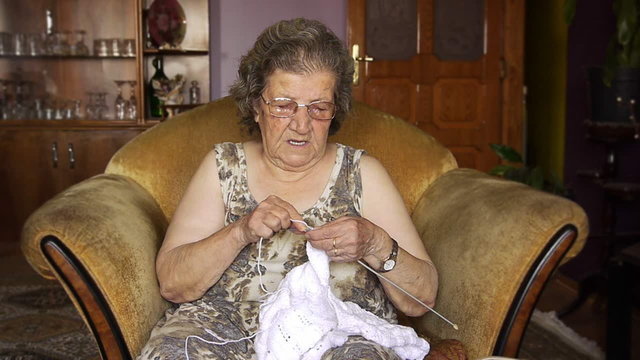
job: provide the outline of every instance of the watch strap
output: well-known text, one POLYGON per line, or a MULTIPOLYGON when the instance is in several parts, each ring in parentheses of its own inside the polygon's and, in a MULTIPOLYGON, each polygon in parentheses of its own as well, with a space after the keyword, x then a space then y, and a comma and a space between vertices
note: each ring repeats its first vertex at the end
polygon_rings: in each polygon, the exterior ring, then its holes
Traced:
POLYGON ((394 268, 397 261, 398 250, 399 246, 396 240, 392 238, 391 237, 392 243, 392 249, 390 254, 389 255, 382 263, 381 269, 378 270, 379 273, 384 273, 390 271, 394 268), (391 267, 385 266, 385 265, 389 263, 391 267))

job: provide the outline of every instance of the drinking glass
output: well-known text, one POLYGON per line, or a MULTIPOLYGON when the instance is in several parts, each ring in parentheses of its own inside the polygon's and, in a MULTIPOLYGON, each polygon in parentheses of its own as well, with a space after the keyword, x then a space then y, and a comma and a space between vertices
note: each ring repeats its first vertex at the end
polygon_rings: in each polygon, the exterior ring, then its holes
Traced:
POLYGON ((122 51, 122 55, 128 57, 134 57, 135 55, 135 40, 133 39, 125 39, 123 40, 122 51))
POLYGON ((118 92, 114 104, 114 111, 116 120, 125 120, 125 112, 126 102, 122 95, 122 86, 128 81, 120 80, 114 80, 118 88, 118 92))
POLYGON ((120 46, 120 40, 116 38, 112 38, 114 39, 108 39, 109 53, 111 56, 115 56, 116 57, 121 56, 120 46))
POLYGON ((92 92, 87 92, 88 101, 85 109, 86 113, 88 119, 93 120, 97 119, 97 115, 96 100, 96 93, 92 92))
POLYGON ((22 33, 14 33, 13 36, 13 54, 17 56, 23 56, 27 54, 27 41, 26 34, 22 33))
POLYGON ((0 32, 0 55, 8 55, 13 54, 12 40, 12 34, 7 32, 0 32))
POLYGON ((77 99, 73 101, 74 103, 73 108, 74 106, 74 111, 73 109, 75 119, 82 119, 83 117, 81 106, 81 100, 77 99))
POLYGON ((109 55, 108 50, 107 39, 94 39, 94 48, 93 48, 95 57, 96 56, 105 57, 109 55))
POLYGON ((135 87, 137 83, 135 80, 129 80, 128 82, 130 86, 130 96, 127 102, 126 109, 126 118, 130 120, 136 120, 137 116, 137 100, 135 94, 135 87))
POLYGON ((33 56, 38 56, 43 54, 43 50, 42 39, 41 34, 33 33, 29 33, 31 34, 27 34, 27 51, 28 55, 33 56))
POLYGON ((70 54, 70 46, 68 40, 70 33, 71 32, 65 31, 55 33, 55 37, 56 41, 54 47, 54 54, 64 56, 70 54))
POLYGON ((75 41, 71 47, 71 53, 72 55, 81 56, 85 56, 89 55, 89 49, 85 43, 84 40, 86 33, 86 31, 82 30, 77 30, 74 32, 75 36, 75 41))
POLYGON ((102 120, 107 119, 107 114, 109 110, 109 109, 106 103, 106 97, 107 93, 105 92, 98 92, 97 95, 96 107, 97 109, 97 119, 98 119, 102 120))

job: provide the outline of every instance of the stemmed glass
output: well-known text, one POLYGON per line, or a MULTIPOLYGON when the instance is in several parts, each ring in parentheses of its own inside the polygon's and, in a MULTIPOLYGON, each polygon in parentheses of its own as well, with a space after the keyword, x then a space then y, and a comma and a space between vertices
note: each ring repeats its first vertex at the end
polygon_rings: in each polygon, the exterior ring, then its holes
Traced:
POLYGON ((98 117, 98 113, 96 103, 96 93, 92 92, 87 92, 88 98, 88 102, 85 109, 88 119, 93 120, 97 119, 98 117))
POLYGON ((127 106, 127 102, 122 96, 122 86, 128 81, 118 80, 114 80, 118 88, 118 93, 115 100, 114 105, 115 120, 124 120, 126 112, 125 111, 127 106))
POLYGON ((135 80, 129 80, 128 82, 130 86, 130 96, 128 102, 127 100, 126 109, 126 118, 130 120, 136 120, 137 116, 137 100, 135 94, 135 87, 137 83, 135 80))
POLYGON ((89 49, 85 43, 84 40, 86 33, 86 31, 82 30, 76 30, 75 33, 75 42, 71 47, 71 53, 72 55, 81 56, 85 56, 89 55, 89 49))
POLYGON ((106 97, 107 93, 105 92, 98 92, 97 95, 97 118, 101 120, 107 119, 106 115, 109 109, 106 103, 106 97))

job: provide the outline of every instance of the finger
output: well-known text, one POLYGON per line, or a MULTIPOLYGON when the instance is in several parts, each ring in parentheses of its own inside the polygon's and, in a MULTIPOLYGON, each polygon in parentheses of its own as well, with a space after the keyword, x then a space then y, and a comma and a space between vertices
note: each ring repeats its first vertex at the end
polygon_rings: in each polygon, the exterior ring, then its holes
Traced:
POLYGON ((309 239, 311 246, 317 249, 322 250, 328 253, 334 249, 332 239, 323 239, 317 240, 309 239))
POLYGON ((288 202, 274 195, 270 195, 265 201, 267 201, 271 204, 280 208, 285 212, 281 214, 283 222, 283 228, 293 228, 297 229, 301 234, 309 229, 303 224, 289 221, 292 219, 303 221, 305 221, 300 214, 295 208, 295 207, 288 202))
POLYGON ((308 238, 313 239, 320 240, 318 239, 338 238, 343 237, 349 234, 357 233, 357 218, 344 216, 335 220, 322 225, 317 227, 312 231, 309 232, 308 238))

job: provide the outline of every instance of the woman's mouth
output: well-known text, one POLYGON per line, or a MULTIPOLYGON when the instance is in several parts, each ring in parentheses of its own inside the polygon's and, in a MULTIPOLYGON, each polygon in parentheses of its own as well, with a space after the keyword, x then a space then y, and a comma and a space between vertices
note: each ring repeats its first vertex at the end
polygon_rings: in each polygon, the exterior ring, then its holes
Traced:
POLYGON ((288 142, 290 145, 297 146, 303 146, 308 143, 306 142, 308 141, 300 141, 292 140, 288 140, 288 142))

